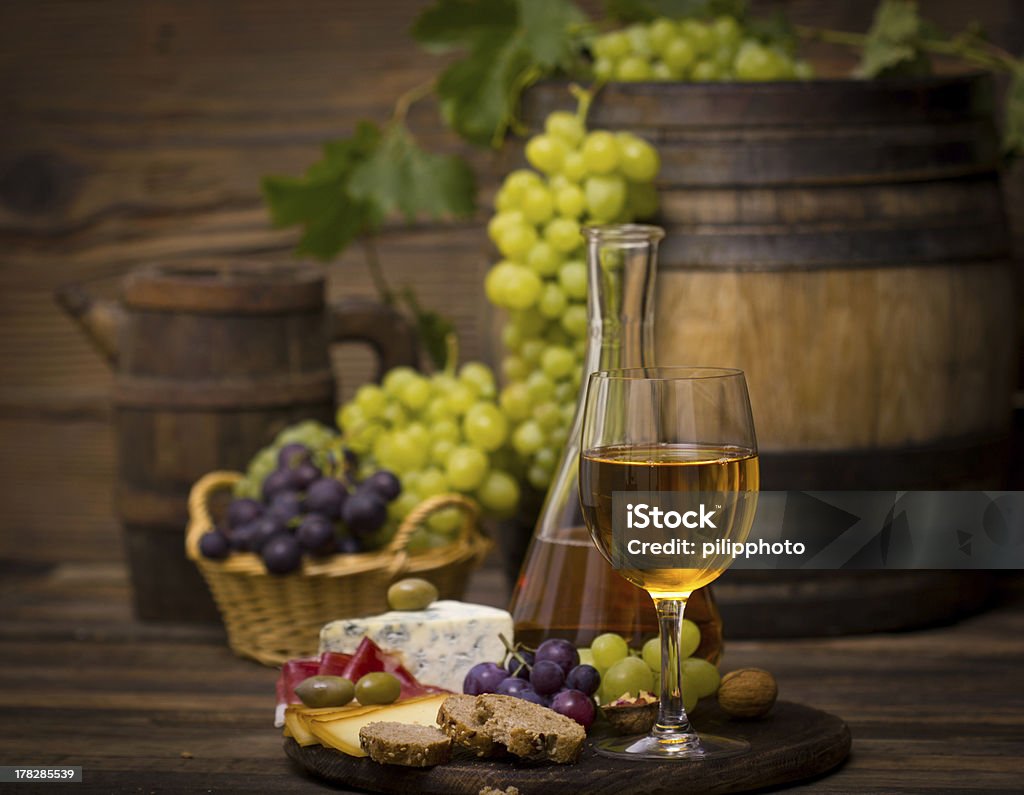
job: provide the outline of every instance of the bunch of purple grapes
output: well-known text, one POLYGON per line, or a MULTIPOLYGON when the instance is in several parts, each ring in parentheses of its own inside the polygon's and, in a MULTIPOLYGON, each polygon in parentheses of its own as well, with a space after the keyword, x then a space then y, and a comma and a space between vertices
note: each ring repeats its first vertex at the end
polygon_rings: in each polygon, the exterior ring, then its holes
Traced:
POLYGON ((470 695, 493 693, 515 697, 550 708, 588 728, 595 718, 596 708, 593 697, 600 684, 600 675, 596 668, 581 663, 578 651, 570 642, 562 639, 548 639, 540 644, 534 653, 519 646, 507 656, 504 666, 496 663, 480 663, 471 668, 464 679, 463 692, 470 695))
POLYGON ((217 560, 227 558, 233 551, 258 553, 270 574, 288 574, 300 568, 304 553, 318 557, 339 553, 358 553, 365 549, 370 538, 387 521, 387 505, 399 495, 401 486, 397 476, 385 470, 379 470, 360 482, 349 480, 347 473, 355 471, 354 457, 346 450, 346 476, 344 480, 333 477, 316 466, 311 450, 299 442, 283 445, 278 453, 277 468, 263 480, 262 499, 240 498, 230 502, 225 522, 219 527, 203 535, 198 546, 205 557, 217 560))

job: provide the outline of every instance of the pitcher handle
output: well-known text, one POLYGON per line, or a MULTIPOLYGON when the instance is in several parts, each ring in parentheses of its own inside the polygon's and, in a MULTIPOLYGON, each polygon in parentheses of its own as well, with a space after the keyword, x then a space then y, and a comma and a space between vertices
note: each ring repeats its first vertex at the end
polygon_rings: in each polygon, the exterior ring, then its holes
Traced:
POLYGON ((394 367, 402 365, 416 367, 418 363, 417 339, 413 327, 406 317, 392 307, 365 298, 347 298, 329 305, 330 325, 330 340, 335 343, 354 341, 364 343, 373 349, 378 361, 376 380, 380 381, 385 373, 394 367))

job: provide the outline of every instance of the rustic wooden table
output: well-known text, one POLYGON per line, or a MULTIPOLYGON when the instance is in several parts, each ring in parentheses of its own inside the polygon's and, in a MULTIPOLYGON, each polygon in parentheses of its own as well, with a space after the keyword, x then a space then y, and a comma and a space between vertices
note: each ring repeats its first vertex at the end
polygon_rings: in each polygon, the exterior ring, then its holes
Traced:
MULTIPOLYGON (((130 619, 125 571, 116 564, 68 564, 51 567, 0 567, 0 764, 82 765, 86 783, 74 792, 310 792, 329 787, 294 770, 282 752, 280 731, 271 728, 275 671, 233 657, 218 629, 143 625, 130 619)), ((806 641, 730 642, 724 667, 762 666, 778 675, 782 697, 816 706, 846 718, 854 737, 851 759, 835 773, 795 788, 806 793, 1020 791, 1024 788, 1024 589, 1010 587, 998 608, 955 626, 915 633, 806 641)), ((476 576, 469 597, 499 603, 506 594, 498 571, 485 569, 476 576)), ((15 792, 32 792, 30 785, 11 786, 15 792)))

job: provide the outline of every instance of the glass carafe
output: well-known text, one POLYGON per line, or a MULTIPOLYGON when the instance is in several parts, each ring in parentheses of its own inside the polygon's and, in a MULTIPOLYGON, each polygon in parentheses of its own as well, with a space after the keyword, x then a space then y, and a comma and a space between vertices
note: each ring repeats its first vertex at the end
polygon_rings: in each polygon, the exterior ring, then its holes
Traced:
MULTIPOLYGON (((509 606, 515 622, 516 639, 534 646, 546 637, 564 637, 578 646, 589 646, 593 638, 607 631, 623 635, 635 649, 641 647, 643 641, 658 634, 658 621, 649 595, 617 575, 593 543, 583 521, 578 494, 578 469, 583 398, 589 373, 614 368, 653 366, 654 294, 658 244, 664 234, 659 227, 640 225, 591 226, 583 231, 587 241, 589 335, 577 408, 561 459, 547 495, 509 606)), ((716 661, 721 651, 721 621, 708 588, 695 591, 687 606, 687 617, 699 624, 702 633, 698 655, 716 661)))

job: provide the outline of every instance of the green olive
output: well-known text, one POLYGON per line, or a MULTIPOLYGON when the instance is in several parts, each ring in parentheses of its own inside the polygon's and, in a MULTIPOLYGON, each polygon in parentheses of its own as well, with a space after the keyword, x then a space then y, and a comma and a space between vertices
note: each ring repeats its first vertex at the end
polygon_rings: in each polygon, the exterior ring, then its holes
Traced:
POLYGON ((400 697, 401 686, 399 681, 394 675, 384 672, 367 673, 359 679, 355 686, 355 695, 361 705, 390 704, 396 701, 400 697))
POLYGON ((349 679, 337 676, 313 676, 302 681, 295 689, 296 694, 307 707, 339 707, 348 704, 353 698, 355 694, 355 687, 349 679))
POLYGON ((395 610, 419 610, 424 609, 439 598, 439 591, 431 582, 418 578, 408 578, 393 583, 389 588, 387 594, 387 600, 390 607, 395 610))

